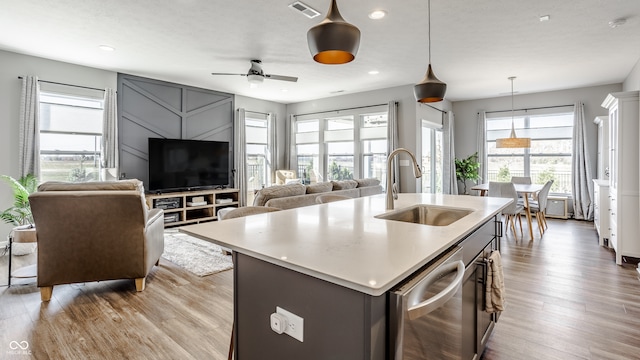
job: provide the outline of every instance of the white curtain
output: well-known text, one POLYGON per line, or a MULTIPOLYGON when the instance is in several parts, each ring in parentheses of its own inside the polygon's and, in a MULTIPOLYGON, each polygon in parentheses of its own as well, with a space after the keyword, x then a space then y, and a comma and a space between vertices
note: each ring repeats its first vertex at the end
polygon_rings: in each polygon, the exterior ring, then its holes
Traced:
POLYGON ((235 165, 234 180, 235 187, 239 190, 239 206, 246 206, 247 179, 246 178, 246 138, 245 115, 245 111, 242 107, 237 110, 237 115, 234 133, 234 161, 235 165))
POLYGON ((455 168, 454 125, 454 116, 452 111, 450 111, 445 114, 443 112, 443 135, 444 139, 443 164, 443 194, 451 194, 458 195, 458 189, 455 168))
POLYGON ((268 185, 272 185, 275 181, 275 171, 278 167, 277 162, 277 138, 276 115, 272 113, 267 113, 267 121, 268 125, 269 135, 267 150, 267 160, 270 164, 270 177, 268 185))
POLYGON ((480 174, 482 182, 487 182, 488 175, 487 168, 487 160, 486 156, 487 154, 486 131, 486 112, 481 110, 478 114, 477 125, 477 148, 478 160, 480 163, 480 174))
POLYGON ((586 133, 587 129, 585 125, 584 104, 580 103, 576 103, 574 107, 574 120, 573 135, 572 158, 572 193, 575 219, 580 219, 589 221, 593 220, 593 187, 591 169, 591 163, 586 142, 586 133))
POLYGON ((117 103, 116 92, 114 89, 106 88, 104 94, 103 128, 101 148, 102 154, 102 167, 106 169, 114 168, 114 169, 118 167, 118 145, 117 114, 117 103))
MULTIPOLYGON (((285 160, 284 169, 289 169, 293 170, 294 163, 297 167, 297 161, 293 161, 293 157, 296 153, 295 142, 295 115, 290 115, 289 120, 286 124, 285 129, 285 134, 286 138, 285 140, 287 152, 285 155, 285 160)), ((297 174, 299 176, 301 175, 297 174)))
MULTIPOLYGON (((398 112, 398 102, 394 101, 390 101, 388 105, 388 121, 387 136, 388 146, 387 153, 388 155, 397 148, 399 143, 398 126, 398 118, 397 120, 398 112)), ((394 176, 391 183, 396 184, 398 192, 400 192, 400 178, 399 163, 396 157, 392 160, 393 162, 393 172, 394 176)), ((385 184, 385 188, 388 186, 392 186, 392 184, 385 184)))
POLYGON ((39 112, 39 84, 37 76, 22 76, 22 85, 20 105, 19 152, 19 175, 22 177, 28 174, 32 174, 39 179, 40 173, 39 112))

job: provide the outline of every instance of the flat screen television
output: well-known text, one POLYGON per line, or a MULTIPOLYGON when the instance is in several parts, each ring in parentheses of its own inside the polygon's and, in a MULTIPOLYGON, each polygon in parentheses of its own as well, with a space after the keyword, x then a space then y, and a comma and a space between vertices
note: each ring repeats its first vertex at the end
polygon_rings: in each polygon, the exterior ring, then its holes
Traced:
POLYGON ((149 160, 149 178, 148 191, 153 192, 179 191, 229 186, 230 161, 229 142, 215 141, 171 139, 155 138, 148 138, 149 160))

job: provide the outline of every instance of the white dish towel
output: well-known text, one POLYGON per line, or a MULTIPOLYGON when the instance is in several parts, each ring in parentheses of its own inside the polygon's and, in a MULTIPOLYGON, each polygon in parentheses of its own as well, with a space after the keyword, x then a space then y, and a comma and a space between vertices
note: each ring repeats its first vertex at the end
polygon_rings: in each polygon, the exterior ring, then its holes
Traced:
POLYGON ((485 312, 492 313, 505 310, 505 292, 503 268, 502 265, 500 251, 494 250, 489 257, 488 263, 486 284, 485 287, 485 312))

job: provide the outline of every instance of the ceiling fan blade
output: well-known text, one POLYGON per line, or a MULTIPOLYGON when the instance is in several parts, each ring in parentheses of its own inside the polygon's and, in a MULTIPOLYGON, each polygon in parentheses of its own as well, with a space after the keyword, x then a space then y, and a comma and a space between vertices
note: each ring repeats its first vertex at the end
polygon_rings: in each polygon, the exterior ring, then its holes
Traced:
POLYGON ((239 76, 237 75, 242 76, 247 76, 247 74, 228 73, 211 73, 211 75, 232 75, 239 76))
POLYGON ((264 76, 269 79, 275 80, 288 81, 293 82, 297 82, 298 78, 296 77, 286 76, 269 74, 265 74, 264 76))

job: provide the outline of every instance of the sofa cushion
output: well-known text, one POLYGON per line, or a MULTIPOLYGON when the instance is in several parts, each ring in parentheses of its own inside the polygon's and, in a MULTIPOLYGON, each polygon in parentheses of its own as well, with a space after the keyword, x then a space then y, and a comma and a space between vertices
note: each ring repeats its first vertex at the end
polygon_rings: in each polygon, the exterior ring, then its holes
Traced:
POLYGON ((375 186, 380 184, 380 180, 376 178, 368 178, 364 179, 355 179, 358 188, 371 186, 375 186))
POLYGON ((321 182, 323 183, 318 183, 306 186, 306 193, 308 194, 321 193, 328 192, 332 191, 334 185, 330 182, 321 182))
POLYGON ((277 185, 265 188, 260 190, 255 196, 253 206, 265 206, 266 202, 271 199, 276 198, 294 196, 298 195, 302 195, 306 193, 306 186, 298 183, 283 185, 277 185))
POLYGON ((355 187, 359 184, 354 180, 344 180, 340 181, 330 181, 333 185, 333 190, 343 190, 357 188, 355 187))
POLYGON ((130 179, 126 180, 106 181, 87 182, 77 183, 70 182, 50 181, 43 183, 38 186, 38 191, 85 191, 108 190, 137 190, 144 194, 144 189, 142 181, 135 179, 130 179))

